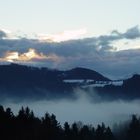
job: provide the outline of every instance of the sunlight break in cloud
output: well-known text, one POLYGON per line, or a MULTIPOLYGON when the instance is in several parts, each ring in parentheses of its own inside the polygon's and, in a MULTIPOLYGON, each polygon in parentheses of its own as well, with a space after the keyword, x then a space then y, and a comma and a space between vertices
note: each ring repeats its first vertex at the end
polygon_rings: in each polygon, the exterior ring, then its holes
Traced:
POLYGON ((39 40, 43 41, 54 42, 59 42, 71 40, 75 39, 79 39, 84 35, 88 32, 87 31, 86 28, 84 28, 77 30, 73 30, 65 31, 61 33, 49 35, 41 34, 39 36, 39 40))
POLYGON ((52 60, 54 61, 58 59, 55 55, 49 55, 47 56, 42 53, 38 53, 35 49, 31 49, 31 48, 27 51, 29 52, 21 53, 20 53, 16 51, 10 51, 6 52, 4 57, 2 58, 0 58, 1 61, 15 62, 16 61, 26 61, 24 62, 29 61, 34 59, 38 60, 47 59, 52 60))
POLYGON ((48 57, 46 56, 42 53, 37 53, 35 49, 31 49, 31 48, 28 50, 29 51, 21 54, 18 52, 12 52, 8 51, 6 54, 4 59, 7 61, 11 62, 18 61, 28 61, 34 59, 45 59, 48 57))

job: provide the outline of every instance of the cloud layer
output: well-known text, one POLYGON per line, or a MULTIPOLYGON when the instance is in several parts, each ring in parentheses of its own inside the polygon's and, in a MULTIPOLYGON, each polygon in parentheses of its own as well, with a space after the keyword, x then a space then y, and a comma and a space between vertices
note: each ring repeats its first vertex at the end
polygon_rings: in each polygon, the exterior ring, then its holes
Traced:
MULTIPOLYGON (((137 46, 140 46, 140 31, 138 25, 129 29, 122 33, 114 29, 109 35, 103 35, 96 37, 87 38, 74 40, 67 40, 69 39, 73 39, 75 38, 67 38, 67 34, 70 34, 71 32, 64 33, 59 35, 59 39, 63 38, 64 40, 65 36, 67 41, 62 40, 63 42, 54 39, 50 41, 39 38, 33 39, 25 38, 19 37, 21 38, 9 38, 6 32, 0 30, 0 60, 3 61, 18 62, 22 63, 27 62, 25 63, 35 64, 38 66, 44 66, 52 68, 67 69, 80 66, 90 68, 98 71, 106 75, 111 77, 128 75, 128 74, 136 72, 139 73, 140 71, 139 60, 140 62, 140 47, 137 47, 137 49, 133 49, 133 42, 138 42, 137 46), (115 43, 123 41, 121 40, 126 40, 119 46, 114 45, 115 43), (130 47, 127 50, 127 45, 130 47), (132 46, 130 46, 130 41, 131 43, 132 46), (125 45, 125 48, 122 46, 125 45), (120 48, 122 49, 117 49, 120 48)), ((73 33, 72 31, 72 36, 76 38, 77 35, 83 33, 83 30, 79 31, 77 29, 77 32, 73 33)))
POLYGON ((67 31, 61 32, 63 33, 49 35, 43 34, 38 35, 39 39, 42 41, 55 42, 59 42, 66 41, 72 39, 76 39, 80 38, 87 33, 87 32, 86 28, 84 28, 77 30, 67 31))
POLYGON ((0 39, 1 39, 7 36, 5 32, 1 30, 0 31, 0 39))

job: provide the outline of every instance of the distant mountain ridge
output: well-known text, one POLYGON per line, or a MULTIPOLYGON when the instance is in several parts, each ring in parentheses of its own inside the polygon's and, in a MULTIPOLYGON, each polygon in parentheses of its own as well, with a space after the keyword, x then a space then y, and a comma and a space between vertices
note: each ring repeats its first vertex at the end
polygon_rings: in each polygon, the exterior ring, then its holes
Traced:
MULTIPOLYGON (((10 95, 12 97, 24 97, 28 96, 32 98, 36 97, 39 98, 41 97, 46 98, 51 98, 51 97, 55 98, 68 97, 73 95, 75 87, 89 92, 86 93, 93 91, 91 89, 101 96, 102 98, 107 99, 112 98, 110 99, 125 98, 140 98, 140 75, 136 74, 129 78, 122 81, 122 84, 113 84, 114 81, 113 81, 97 72, 86 68, 82 68, 78 67, 70 70, 63 71, 61 70, 51 69, 43 67, 41 68, 23 65, 15 64, 11 63, 10 65, 0 65, 0 95, 5 96, 5 97, 10 95), (95 86, 98 85, 97 87, 95 86)), ((117 82, 120 80, 116 81, 117 82)))
POLYGON ((45 67, 40 68, 28 66, 15 64, 11 63, 10 65, 0 65, 0 77, 4 79, 9 79, 13 78, 19 80, 26 80, 26 78, 32 80, 36 80, 33 78, 38 78, 38 80, 42 78, 45 79, 45 78, 51 80, 48 82, 54 82, 57 80, 72 79, 91 79, 99 81, 110 81, 110 79, 106 77, 105 77, 97 72, 96 71, 84 68, 80 68, 80 67, 69 70, 63 71, 58 70, 54 69, 45 68, 45 67), (55 81, 53 81, 54 79, 55 81))
POLYGON ((29 66, 16 64, 11 63, 10 65, 0 65, 0 94, 1 94, 5 93, 12 96, 14 95, 19 96, 32 95, 32 96, 36 95, 41 96, 39 95, 45 96, 43 95, 50 92, 51 96, 61 95, 66 96, 73 92, 73 89, 78 86, 77 84, 73 83, 65 83, 64 80, 71 79, 79 79, 84 80, 89 79, 101 81, 109 81, 111 80, 107 78, 95 71, 83 68, 77 68, 70 70, 64 71, 53 69, 45 68, 43 67, 41 68, 29 66))
POLYGON ((105 77, 97 72, 96 71, 85 68, 78 67, 67 71, 65 71, 66 76, 64 77, 67 79, 92 79, 98 81, 110 81, 110 79, 106 77, 105 77))
POLYGON ((134 75, 130 78, 123 80, 123 84, 121 85, 112 85, 114 84, 107 85, 103 87, 96 87, 94 88, 96 92, 100 94, 104 99, 104 97, 106 98, 107 96, 108 100, 110 98, 118 99, 116 98, 123 99, 140 99, 140 75, 138 74, 136 74, 134 75))

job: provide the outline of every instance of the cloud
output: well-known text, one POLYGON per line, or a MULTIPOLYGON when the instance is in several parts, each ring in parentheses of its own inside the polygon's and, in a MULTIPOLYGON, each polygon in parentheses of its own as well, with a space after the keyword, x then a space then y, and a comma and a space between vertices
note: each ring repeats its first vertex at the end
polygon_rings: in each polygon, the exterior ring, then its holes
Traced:
POLYGON ((85 35, 87 32, 86 28, 81 28, 83 29, 75 30, 71 30, 65 31, 61 33, 49 35, 45 34, 42 34, 38 35, 39 39, 39 40, 43 41, 54 42, 60 42, 69 40, 73 39, 77 39, 81 38, 81 36, 85 35))
POLYGON ((135 26, 131 28, 126 31, 127 32, 122 33, 116 30, 113 30, 110 35, 102 35, 96 38, 97 44, 95 44, 99 47, 101 48, 99 49, 106 50, 111 50, 113 49, 114 51, 114 45, 113 47, 112 43, 125 39, 132 40, 130 41, 140 38, 140 31, 138 26, 135 26))
POLYGON ((22 61, 28 61, 34 59, 45 59, 48 57, 42 54, 44 53, 37 53, 35 49, 29 49, 29 51, 22 54, 20 54, 17 52, 7 52, 5 58, 9 61, 15 61, 13 60, 22 61))
POLYGON ((130 39, 135 39, 140 37, 140 31, 139 26, 134 26, 134 27, 127 29, 126 32, 122 33, 116 30, 113 30, 111 33, 111 35, 118 37, 118 39, 125 39, 123 38, 130 39))
POLYGON ((140 31, 138 27, 139 26, 134 26, 136 27, 131 28, 126 31, 127 32, 123 34, 124 37, 128 39, 135 39, 140 37, 140 31))
POLYGON ((8 36, 6 34, 4 31, 0 30, 0 39, 2 39, 8 36))
POLYGON ((29 52, 21 53, 20 53, 16 51, 8 51, 6 52, 4 57, 2 58, 0 58, 1 61, 16 62, 21 62, 19 61, 23 62, 26 62, 36 60, 46 60, 59 61, 59 57, 58 56, 54 54, 44 55, 43 53, 39 53, 34 49, 31 48, 27 51, 29 52))
MULTIPOLYGON (((140 31, 137 25, 129 29, 124 32, 120 32, 114 29, 110 34, 87 38, 73 40, 69 40, 60 42, 51 42, 46 40, 42 42, 40 38, 34 38, 34 39, 22 37, 13 39, 1 37, 0 42, 0 55, 1 61, 21 62, 21 63, 25 62, 30 64, 34 63, 38 66, 44 66, 52 68, 63 69, 69 69, 75 67, 84 67, 88 68, 93 69, 107 76, 123 76, 131 73, 138 72, 140 68, 139 64, 140 58, 140 31)), ((84 31, 82 30, 80 31, 75 31, 74 35, 79 35, 84 31)), ((70 32, 59 34, 63 39, 63 35, 70 34, 71 37, 70 32)), ((70 37, 65 39, 71 39, 70 37)), ((72 34, 73 37, 73 31, 72 34)), ((6 32, 5 33, 7 36, 6 32)))

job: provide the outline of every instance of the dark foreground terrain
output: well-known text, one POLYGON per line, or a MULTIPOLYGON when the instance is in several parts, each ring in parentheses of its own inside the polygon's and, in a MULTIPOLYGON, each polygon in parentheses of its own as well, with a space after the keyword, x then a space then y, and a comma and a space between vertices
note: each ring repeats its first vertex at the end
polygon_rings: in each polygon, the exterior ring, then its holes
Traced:
POLYGON ((41 118, 36 117, 33 112, 28 107, 24 108, 22 107, 19 111, 17 115, 14 115, 10 108, 8 108, 4 109, 3 106, 0 106, 0 139, 3 140, 140 140, 140 120, 139 116, 133 115, 131 120, 123 123, 118 126, 116 124, 112 131, 109 127, 104 125, 104 123, 95 127, 92 125, 87 124, 89 125, 82 124, 82 122, 76 122, 70 125, 68 122, 65 122, 64 126, 60 125, 60 123, 56 120, 56 116, 53 114, 51 115, 47 113, 41 118))
POLYGON ((117 85, 113 84, 114 81, 108 78, 93 70, 88 69, 84 68, 75 68, 70 70, 62 71, 54 69, 42 68, 32 67, 21 65, 15 64, 11 64, 9 65, 0 65, 0 102, 8 98, 10 98, 14 99, 18 98, 18 100, 31 99, 37 99, 35 100, 44 99, 48 100, 52 99, 75 98, 75 89, 80 89, 89 94, 91 99, 94 98, 94 92, 98 94, 102 100, 117 100, 115 99, 132 100, 139 99, 140 97, 140 75, 136 74, 131 77, 127 79, 123 79, 121 85, 117 85))

